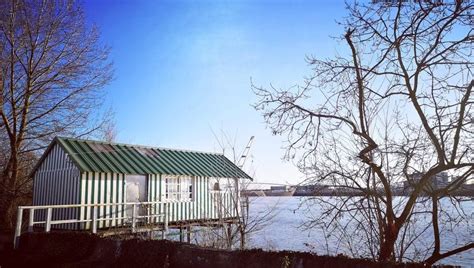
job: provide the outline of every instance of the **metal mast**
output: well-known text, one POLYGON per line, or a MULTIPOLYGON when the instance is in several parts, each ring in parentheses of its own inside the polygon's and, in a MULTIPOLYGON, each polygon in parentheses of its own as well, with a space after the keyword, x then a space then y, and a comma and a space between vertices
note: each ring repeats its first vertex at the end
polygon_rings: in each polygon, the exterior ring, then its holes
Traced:
POLYGON ((237 166, 242 169, 245 163, 250 149, 253 142, 254 136, 251 136, 247 145, 243 151, 241 156, 239 160, 238 161, 237 166))
MULTIPOLYGON (((241 197, 240 192, 242 190, 239 186, 239 182, 240 181, 236 180, 236 185, 237 199, 238 205, 237 203, 238 214, 242 221, 246 221, 249 211, 249 200, 247 196, 243 197, 241 197), (239 212, 240 209, 240 214, 239 212)), ((237 166, 241 169, 242 169, 245 163, 252 144, 255 136, 251 136, 246 147, 244 149, 239 160, 238 159, 237 166)))

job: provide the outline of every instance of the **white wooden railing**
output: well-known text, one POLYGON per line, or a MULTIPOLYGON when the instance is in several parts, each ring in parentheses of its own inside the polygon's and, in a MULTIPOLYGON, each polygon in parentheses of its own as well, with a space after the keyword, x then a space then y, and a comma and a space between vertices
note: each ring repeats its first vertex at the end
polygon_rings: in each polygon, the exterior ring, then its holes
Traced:
MULTIPOLYGON (((14 239, 14 249, 18 247, 22 229, 23 215, 24 211, 29 211, 29 215, 27 232, 33 232, 35 225, 39 225, 44 224, 44 232, 50 232, 53 225, 81 223, 90 223, 92 228, 79 228, 82 229, 90 229, 92 233, 97 233, 97 229, 100 228, 100 222, 113 221, 113 222, 122 221, 114 226, 117 227, 130 227, 133 234, 137 231, 137 224, 139 220, 147 220, 151 223, 162 223, 163 238, 165 238, 168 231, 168 224, 170 220, 171 205, 177 203, 192 203, 196 201, 156 201, 152 202, 134 202, 101 204, 81 204, 59 205, 20 206, 18 206, 16 225, 14 239), (67 208, 71 209, 74 208, 87 210, 91 211, 92 216, 69 219, 53 219, 53 211, 67 208), (35 222, 35 213, 39 211, 47 211, 44 219, 35 222), (139 212, 143 206, 146 211, 146 215, 140 215, 139 212), (108 208, 110 213, 99 214, 99 208, 106 211, 108 208), (119 212, 125 212, 123 216, 118 216, 119 212), (152 212, 157 210, 157 214, 152 212), (131 209, 131 213, 127 213, 131 209)), ((228 208, 222 202, 231 196, 230 193, 218 191, 210 193, 216 215, 211 215, 209 209, 199 204, 197 208, 203 213, 202 216, 208 219, 216 218, 220 220, 232 217, 235 213, 231 211, 240 206, 232 202, 228 208)), ((194 210, 193 205, 189 209, 194 210)), ((194 211, 190 213, 195 215, 194 211)), ((106 227, 115 227, 111 225, 106 227)))
MULTIPOLYGON (((25 211, 29 211, 28 232, 32 232, 35 225, 44 224, 44 232, 51 232, 51 225, 82 223, 91 223, 91 233, 97 233, 98 226, 101 221, 122 221, 130 223, 131 230, 134 234, 137 230, 137 222, 141 219, 146 219, 151 222, 156 218, 158 222, 163 223, 163 236, 165 237, 168 230, 169 214, 169 204, 173 202, 159 202, 132 202, 122 203, 100 204, 82 204, 60 205, 21 206, 18 207, 17 215, 17 219, 14 238, 14 249, 18 248, 20 235, 21 236, 22 231, 23 213, 25 211), (54 209, 64 209, 66 208, 88 208, 92 210, 92 217, 89 219, 67 219, 53 220, 52 217, 54 209), (126 208, 121 211, 127 212, 131 206, 132 215, 127 215, 130 213, 124 213, 126 216, 115 216, 111 217, 107 215, 99 215, 98 210, 100 207, 113 209, 122 208, 126 208), (162 205, 163 209, 156 214, 152 214, 153 209, 147 209, 147 215, 139 215, 139 208, 143 206, 153 207, 157 205, 162 205), (35 221, 35 213, 41 210, 46 210, 46 215, 45 220, 35 221)), ((125 223, 119 226, 127 226, 125 223)))

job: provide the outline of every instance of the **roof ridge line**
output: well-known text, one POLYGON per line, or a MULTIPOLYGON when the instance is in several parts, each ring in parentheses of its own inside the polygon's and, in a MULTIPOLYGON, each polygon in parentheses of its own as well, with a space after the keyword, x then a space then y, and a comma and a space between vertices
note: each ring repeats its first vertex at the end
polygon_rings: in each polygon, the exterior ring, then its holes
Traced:
POLYGON ((134 147, 138 148, 151 149, 166 150, 171 151, 190 152, 208 154, 224 156, 224 154, 222 153, 210 152, 195 150, 183 149, 178 149, 165 147, 151 146, 135 144, 131 144, 116 142, 109 142, 96 140, 77 138, 66 137, 60 136, 55 137, 58 139, 67 140, 79 141, 97 143, 99 144, 114 145, 129 147, 134 147))

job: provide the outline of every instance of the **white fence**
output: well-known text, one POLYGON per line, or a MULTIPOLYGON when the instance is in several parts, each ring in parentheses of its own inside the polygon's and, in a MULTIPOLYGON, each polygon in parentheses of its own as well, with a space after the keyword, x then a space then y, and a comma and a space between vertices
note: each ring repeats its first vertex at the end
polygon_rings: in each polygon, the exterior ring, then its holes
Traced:
POLYGON ((14 248, 18 248, 19 240, 22 232, 23 212, 28 211, 29 220, 28 221, 28 232, 33 232, 35 225, 44 225, 44 232, 50 232, 53 225, 80 223, 92 223, 91 233, 97 233, 99 222, 104 221, 122 221, 126 223, 121 226, 129 226, 134 234, 137 230, 137 222, 156 222, 163 223, 163 232, 164 236, 168 230, 168 207, 171 202, 137 202, 133 203, 129 202, 127 203, 99 204, 92 204, 54 205, 32 206, 18 206, 17 219, 14 238, 14 248), (66 208, 88 208, 92 210, 92 219, 77 219, 53 220, 52 217, 54 210, 63 209, 66 208), (98 215, 98 207, 111 208, 123 208, 127 211, 131 211, 131 213, 127 213, 122 217, 111 217, 107 215, 98 215), (163 205, 163 213, 152 214, 150 209, 146 209, 146 213, 145 215, 138 213, 145 210, 141 207, 145 208, 158 205, 163 205), (35 213, 41 210, 46 210, 46 215, 45 220, 35 221, 35 213))
MULTIPOLYGON (((125 227, 130 228, 132 233, 137 232, 137 223, 144 224, 162 224, 163 238, 165 238, 168 231, 168 224, 172 213, 171 209, 174 204, 192 203, 196 201, 155 201, 153 202, 136 202, 101 204, 82 204, 60 205, 18 206, 17 219, 14 238, 14 249, 18 247, 22 229, 23 217, 24 211, 28 211, 28 225, 27 232, 33 232, 35 226, 42 225, 45 232, 50 232, 53 225, 78 224, 83 224, 88 227, 78 229, 86 230, 90 229, 92 233, 96 234, 101 222, 121 222, 108 227, 125 227), (89 210, 91 217, 84 218, 80 216, 70 219, 53 219, 54 212, 58 210, 72 208, 89 210), (103 211, 116 211, 121 210, 126 213, 99 214, 100 209, 103 211), (35 220, 36 213, 46 211, 45 217, 36 217, 39 220, 35 220), (157 210, 157 207, 162 208, 157 210)), ((236 217, 238 214, 236 210, 240 207, 231 198, 230 193, 218 192, 210 194, 213 205, 214 216, 210 214, 209 208, 198 206, 197 209, 204 211, 204 219, 223 219, 236 217)), ((193 211, 193 206, 188 207, 193 211)), ((150 230, 148 227, 144 230, 150 230)))

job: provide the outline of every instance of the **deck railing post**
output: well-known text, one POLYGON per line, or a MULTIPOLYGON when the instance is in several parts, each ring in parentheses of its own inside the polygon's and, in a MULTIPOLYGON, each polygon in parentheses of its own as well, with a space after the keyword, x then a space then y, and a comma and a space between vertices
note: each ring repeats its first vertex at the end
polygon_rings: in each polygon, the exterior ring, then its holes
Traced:
POLYGON ((22 207, 18 207, 17 214, 17 219, 15 231, 14 242, 13 240, 14 249, 17 249, 19 244, 19 240, 21 235, 22 219, 23 213, 23 209, 22 207))
POLYGON ((30 209, 29 217, 28 228, 28 232, 33 232, 34 219, 35 209, 33 208, 30 209))
POLYGON ((97 206, 93 206, 92 209, 93 209, 92 218, 92 233, 95 234, 97 233, 97 225, 98 211, 97 206))
POLYGON ((137 213, 136 215, 137 211, 136 204, 134 203, 132 207, 132 232, 135 233, 136 231, 136 227, 137 213))
POLYGON ((191 243, 191 225, 188 225, 187 228, 187 243, 191 243))
POLYGON ((50 207, 48 208, 47 209, 47 215, 46 219, 45 232, 50 232, 51 228, 52 211, 52 208, 50 207))
POLYGON ((164 226, 163 235, 163 239, 166 239, 167 234, 168 230, 168 204, 166 203, 163 204, 164 214, 164 226))

